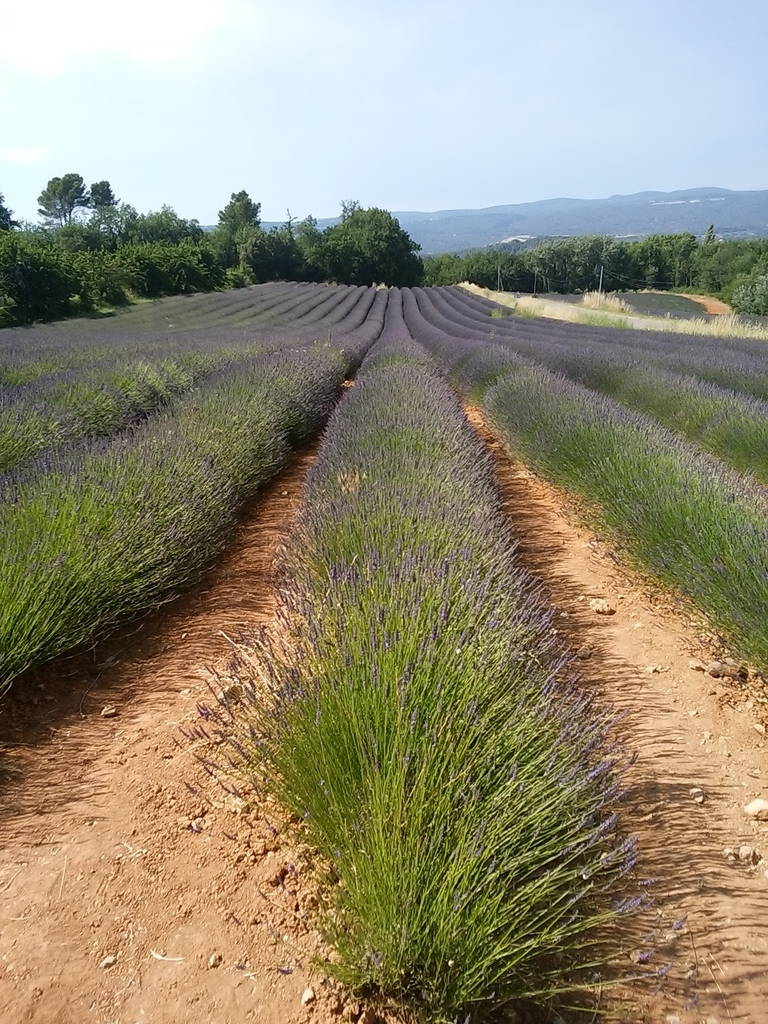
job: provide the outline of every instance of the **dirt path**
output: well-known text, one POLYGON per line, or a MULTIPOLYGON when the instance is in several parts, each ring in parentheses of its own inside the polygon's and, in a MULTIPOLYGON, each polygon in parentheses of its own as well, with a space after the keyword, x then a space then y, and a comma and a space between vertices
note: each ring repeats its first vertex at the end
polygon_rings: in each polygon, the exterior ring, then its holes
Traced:
POLYGON ((231 799, 200 770, 188 745, 177 747, 178 725, 197 720, 195 702, 208 696, 211 664, 228 660, 227 636, 273 615, 272 560, 299 501, 302 480, 315 455, 314 448, 299 456, 249 511, 224 559, 199 589, 146 621, 139 630, 99 647, 94 657, 61 662, 16 689, 0 717, 0 738, 5 743, 0 779, 0 1021, 110 1024, 257 1021, 263 1024, 332 1019, 334 1012, 352 1011, 311 968, 316 939, 303 920, 314 904, 305 856, 276 831, 270 807, 231 799), (303 1009, 301 996, 311 986, 316 998, 303 1009), (101 711, 112 706, 116 714, 105 718, 101 711))
POLYGON ((655 950, 645 969, 657 978, 623 994, 615 1018, 637 1022, 767 1024, 768 1013, 768 823, 752 822, 742 807, 756 797, 768 798, 768 750, 764 739, 768 718, 765 688, 760 683, 718 679, 689 667, 693 658, 711 662, 712 643, 697 623, 637 578, 619 570, 611 549, 571 521, 566 497, 505 455, 474 409, 469 415, 494 455, 507 510, 520 541, 522 561, 546 582, 558 611, 557 627, 576 650, 588 646, 591 655, 580 663, 584 683, 595 687, 624 715, 622 729, 628 750, 638 752, 623 813, 626 829, 638 836, 642 873, 658 880, 650 889, 655 903, 648 917, 646 950, 655 950), (615 615, 596 614, 589 602, 604 599, 615 609, 615 615), (742 845, 757 851, 752 858, 738 860, 742 845), (736 851, 733 860, 724 855, 726 847, 736 851))
POLYGON ((730 306, 715 297, 693 294, 681 293, 683 297, 688 298, 702 306, 705 313, 716 315, 725 315, 733 312, 730 306))

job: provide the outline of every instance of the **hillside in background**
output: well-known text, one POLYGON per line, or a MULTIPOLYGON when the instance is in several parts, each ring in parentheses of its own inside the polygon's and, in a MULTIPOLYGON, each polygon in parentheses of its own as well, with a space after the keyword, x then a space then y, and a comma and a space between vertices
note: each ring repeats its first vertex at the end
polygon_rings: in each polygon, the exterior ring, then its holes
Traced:
MULTIPOLYGON (((560 198, 474 210, 469 209, 432 212, 394 212, 400 224, 422 246, 422 255, 463 251, 533 238, 597 234, 628 238, 640 238, 652 234, 668 234, 689 231, 696 235, 703 234, 709 224, 714 224, 718 237, 739 238, 768 235, 768 191, 734 191, 718 188, 700 188, 673 192, 643 192, 630 195, 616 195, 606 199, 590 200, 560 198)), ((318 221, 320 229, 337 222, 334 218, 318 221)))

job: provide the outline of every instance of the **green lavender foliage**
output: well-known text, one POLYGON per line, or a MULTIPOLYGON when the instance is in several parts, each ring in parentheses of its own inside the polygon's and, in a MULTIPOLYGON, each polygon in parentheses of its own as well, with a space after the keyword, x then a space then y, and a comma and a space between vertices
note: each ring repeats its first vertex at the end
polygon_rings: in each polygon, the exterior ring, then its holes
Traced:
POLYGON ((347 371, 348 361, 333 345, 253 359, 213 376, 198 392, 170 407, 144 428, 105 444, 96 444, 51 462, 44 473, 7 482, 0 507, 0 690, 27 668, 73 648, 117 622, 155 606, 199 575, 203 567, 223 546, 241 503, 284 465, 291 446, 319 428, 347 371))
POLYGON ((545 1001, 556 991, 574 985, 574 967, 602 963, 606 952, 595 944, 593 926, 636 904, 610 902, 615 883, 634 861, 633 845, 617 836, 615 758, 607 749, 608 720, 587 697, 559 680, 564 659, 536 584, 518 567, 487 454, 466 421, 457 400, 417 346, 390 342, 375 345, 357 381, 334 413, 307 484, 298 521, 283 556, 286 635, 257 672, 258 644, 233 668, 245 700, 231 707, 203 708, 204 716, 221 726, 258 780, 304 823, 304 837, 327 858, 340 882, 328 889, 324 928, 337 953, 324 968, 355 988, 374 988, 433 1021, 477 1020, 521 997, 545 1001))
POLYGON ((667 427, 729 464, 738 471, 752 473, 761 483, 768 483, 768 403, 688 377, 609 362, 574 359, 570 377, 614 399, 632 410, 649 415, 667 427))
MULTIPOLYGON (((403 294, 406 319, 411 332, 438 357, 461 392, 480 403, 509 452, 523 457, 546 477, 585 497, 596 519, 615 533, 639 563, 688 595, 743 655, 768 666, 765 624, 768 613, 768 507, 765 490, 700 449, 706 444, 737 465, 740 459, 756 474, 760 465, 763 403, 689 379, 685 383, 660 369, 641 370, 635 363, 623 378, 615 351, 618 331, 601 333, 602 355, 583 329, 561 331, 542 321, 502 337, 471 329, 464 314, 452 321, 449 306, 474 313, 474 305, 452 296, 428 294, 403 294), (658 422, 534 362, 537 358, 606 391, 617 391, 695 437, 701 447, 662 427, 658 422), (679 400, 673 386, 665 387, 665 378, 679 386, 679 400)), ((723 379, 735 382, 762 365, 755 348, 734 340, 732 359, 706 352, 694 367, 684 339, 669 352, 669 366, 685 364, 693 375, 722 372, 723 379)))
POLYGON ((195 372, 181 361, 166 359, 154 363, 143 360, 95 373, 72 375, 45 388, 28 387, 23 399, 0 405, 0 472, 6 472, 33 460, 41 454, 90 437, 109 437, 151 415, 169 403, 173 397, 191 389, 196 379, 195 372))
POLYGON ((483 404, 492 426, 507 447, 529 461, 547 477, 587 498, 602 521, 620 534, 629 550, 663 579, 680 589, 707 612, 743 653, 764 665, 768 663, 768 638, 764 627, 768 617, 768 503, 763 492, 644 416, 632 413, 609 399, 541 368, 521 363, 483 395, 483 404))

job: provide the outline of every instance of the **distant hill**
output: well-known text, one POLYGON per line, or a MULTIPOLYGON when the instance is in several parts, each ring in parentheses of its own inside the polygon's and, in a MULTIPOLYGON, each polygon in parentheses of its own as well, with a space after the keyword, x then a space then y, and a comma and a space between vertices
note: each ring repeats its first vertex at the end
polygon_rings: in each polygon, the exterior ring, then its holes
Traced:
MULTIPOLYGON (((768 235, 768 191, 734 191, 718 188, 699 188, 673 192, 643 192, 630 195, 616 195, 606 199, 586 200, 562 198, 479 209, 450 210, 433 212, 394 212, 400 223, 422 247, 422 255, 461 251, 543 237, 603 234, 631 239, 657 233, 675 233, 687 231, 700 236, 713 223, 718 237, 738 238, 768 235)), ((320 229, 334 223, 335 218, 318 221, 320 229)))

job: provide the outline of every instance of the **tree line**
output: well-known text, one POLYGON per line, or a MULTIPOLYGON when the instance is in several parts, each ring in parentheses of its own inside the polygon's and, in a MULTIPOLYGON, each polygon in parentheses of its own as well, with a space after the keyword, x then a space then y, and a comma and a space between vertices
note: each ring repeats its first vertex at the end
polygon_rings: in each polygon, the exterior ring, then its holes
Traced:
POLYGON ((424 259, 424 283, 432 285, 446 285, 469 281, 484 287, 509 291, 569 294, 599 289, 602 271, 603 289, 613 291, 648 289, 688 291, 716 295, 731 303, 737 312, 768 315, 768 238, 725 240, 716 238, 714 227, 710 226, 701 239, 690 233, 649 236, 641 240, 631 241, 604 236, 583 236, 548 240, 514 250, 488 249, 461 254, 445 254, 424 259))
POLYGON ((181 218, 169 205, 144 215, 117 199, 109 181, 95 182, 88 188, 82 176, 72 173, 51 179, 38 197, 40 225, 18 223, 0 193, 0 326, 56 318, 124 304, 136 297, 149 297, 283 280, 410 286, 420 283, 424 272, 418 246, 390 213, 379 208, 363 209, 358 202, 343 202, 340 222, 321 231, 312 216, 297 223, 289 214, 284 225, 266 230, 261 225, 261 205, 243 191, 232 194, 212 231, 204 231, 198 221, 181 218))
POLYGON ((349 284, 444 285, 465 281, 509 291, 574 293, 598 289, 601 277, 604 290, 673 289, 719 295, 742 313, 768 315, 768 239, 719 240, 711 226, 701 239, 689 233, 650 236, 636 242, 603 236, 550 239, 527 245, 436 256, 421 260, 418 246, 390 213, 379 208, 363 209, 358 202, 343 202, 340 222, 322 231, 313 216, 297 222, 289 213, 283 226, 263 229, 260 205, 245 190, 232 194, 212 231, 205 231, 196 220, 184 220, 169 206, 144 214, 116 198, 109 180, 87 184, 78 173, 52 178, 38 197, 39 225, 18 222, 0 194, 0 326, 55 318, 127 303, 134 297, 150 297, 279 280, 325 281, 349 284))

